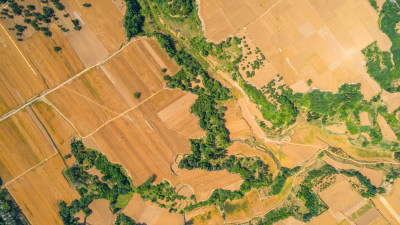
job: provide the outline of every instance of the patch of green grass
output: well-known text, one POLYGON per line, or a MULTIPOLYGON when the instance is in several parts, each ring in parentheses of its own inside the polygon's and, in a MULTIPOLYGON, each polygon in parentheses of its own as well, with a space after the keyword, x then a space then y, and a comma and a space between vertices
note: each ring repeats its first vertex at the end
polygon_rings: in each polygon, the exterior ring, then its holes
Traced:
POLYGON ((364 214, 369 210, 373 208, 371 204, 367 204, 365 205, 355 212, 350 216, 349 215, 349 219, 353 221, 355 220, 364 214))
POLYGON ((121 209, 121 210, 125 208, 133 196, 134 192, 131 192, 127 193, 128 194, 118 196, 117 201, 115 206, 117 206, 115 207, 121 209))
POLYGON ((245 211, 249 206, 249 205, 248 201, 245 201, 242 203, 233 204, 229 202, 226 202, 224 206, 225 208, 225 212, 228 214, 232 214, 236 212, 243 211, 245 211))

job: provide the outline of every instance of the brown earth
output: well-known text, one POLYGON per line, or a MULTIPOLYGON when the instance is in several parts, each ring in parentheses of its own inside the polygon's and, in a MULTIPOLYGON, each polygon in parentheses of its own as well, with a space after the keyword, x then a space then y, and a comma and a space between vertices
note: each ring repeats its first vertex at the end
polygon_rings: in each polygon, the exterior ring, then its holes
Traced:
POLYGON ((173 176, 171 181, 175 183, 177 182, 187 184, 192 188, 196 197, 197 201, 204 201, 208 199, 212 194, 214 190, 219 188, 232 191, 240 189, 240 185, 243 183, 243 179, 241 178, 239 174, 232 174, 225 170, 215 171, 209 171, 197 169, 192 170, 186 170, 178 171, 178 176, 173 176))
POLYGON ((327 211, 322 214, 312 219, 308 222, 306 224, 314 225, 318 225, 322 224, 327 225, 337 225, 338 223, 335 219, 330 213, 331 212, 327 211))
POLYGON ((3 182, 5 183, 20 175, 46 158, 54 154, 54 151, 49 144, 42 133, 24 108, 13 116, 0 122, 0 138, 1 142, 0 149, 0 175, 3 182))
POLYGON ((81 0, 68 0, 71 5, 83 21, 97 37, 108 52, 109 53, 116 51, 126 39, 125 32, 122 25, 123 23, 123 15, 121 12, 112 1, 81 0), (87 3, 91 4, 91 7, 84 7, 82 3, 87 3))
POLYGON ((281 151, 289 158, 290 162, 290 168, 296 167, 298 165, 306 161, 312 157, 320 148, 319 147, 307 146, 292 144, 288 143, 284 143, 281 148, 281 151))
POLYGON ((390 93, 384 90, 382 92, 382 100, 386 103, 388 107, 388 111, 389 113, 393 113, 393 111, 400 107, 400 93, 390 93))
POLYGON ((360 115, 360 122, 361 126, 371 126, 371 124, 369 118, 369 114, 366 112, 361 112, 360 115))
MULTIPOLYGON (((370 5, 368 1, 361 0, 349 1, 344 0, 332 2, 325 0, 301 0, 295 1, 281 0, 258 20, 246 27, 247 32, 264 54, 275 70, 284 77, 285 83, 290 86, 302 80, 306 81, 310 78, 313 82, 313 86, 322 89, 336 92, 342 83, 362 83, 361 92, 369 99, 380 92, 381 88, 367 73, 363 65, 364 59, 361 50, 377 39, 380 47, 387 50, 391 45, 390 40, 378 29, 378 14, 370 5)), ((269 81, 265 79, 264 84, 269 81)))
POLYGON ((89 207, 92 211, 92 213, 86 220, 87 223, 93 225, 113 225, 116 219, 117 215, 112 213, 110 209, 109 208, 109 201, 104 199, 97 199, 90 203, 89 207))
POLYGON ((65 37, 63 32, 54 24, 50 24, 50 29, 52 33, 52 38, 45 37, 42 32, 35 32, 30 38, 19 43, 20 48, 24 50, 26 56, 29 60, 34 68, 35 68, 39 71, 37 79, 43 82, 44 79, 48 87, 52 88, 58 85, 83 69, 83 65, 78 56, 65 37), (57 52, 52 49, 56 46, 61 47, 61 51, 57 52))
POLYGON ((179 214, 175 213, 169 213, 167 209, 160 208, 155 204, 149 201, 145 201, 141 199, 141 198, 138 194, 134 194, 132 198, 126 207, 123 211, 124 214, 132 218, 138 223, 144 223, 148 225, 171 224, 179 224, 183 223, 183 216, 179 214))
MULTIPOLYGON (((355 221, 357 225, 368 225, 373 221, 374 221, 380 217, 381 217, 380 213, 374 208, 372 208, 362 215, 355 221)), ((383 224, 388 224, 386 223, 380 223, 383 224)), ((385 222, 387 221, 382 220, 385 222)))
POLYGON ((11 109, 33 97, 46 89, 46 87, 37 70, 33 68, 31 61, 25 57, 24 52, 16 42, 10 35, 10 33, 3 23, 4 22, 0 21, 0 97, 0 114, 4 114, 11 109))
POLYGON ((63 176, 62 171, 65 167, 61 159, 58 155, 54 155, 53 157, 17 179, 8 185, 7 188, 13 197, 21 208, 23 212, 30 222, 32 224, 38 225, 43 224, 62 224, 61 218, 58 214, 58 201, 63 200, 68 204, 70 204, 72 200, 80 198, 77 192, 71 188, 63 176))
POLYGON ((238 139, 245 140, 251 138, 251 130, 249 126, 245 120, 243 118, 242 113, 239 106, 238 105, 237 101, 233 101, 226 104, 227 110, 226 109, 224 118, 226 121, 225 125, 229 132, 229 138, 232 140, 238 139))
POLYGON ((384 117, 379 114, 377 118, 377 121, 381 129, 382 134, 385 139, 388 139, 393 141, 397 141, 397 137, 393 130, 392 130, 390 126, 387 122, 384 117))
POLYGON ((255 19, 276 2, 278 0, 272 0, 264 1, 258 0, 254 1, 248 0, 218 0, 220 1, 212 0, 201 0, 199 5, 199 15, 202 20, 202 25, 204 28, 204 34, 206 38, 216 43, 220 42, 233 34, 247 24, 255 19))
POLYGON ((351 186, 347 180, 341 176, 338 176, 336 182, 332 185, 326 189, 319 193, 320 196, 325 203, 329 206, 330 210, 331 210, 337 213, 353 203, 360 200, 362 197, 354 190, 353 190, 351 186), (336 200, 341 199, 341 202, 336 200))
POLYGON ((157 112, 158 117, 164 122, 167 127, 189 138, 196 139, 203 137, 206 132, 199 127, 199 119, 194 115, 190 113, 190 106, 193 105, 198 96, 190 93, 182 93, 183 95, 182 97, 176 100, 162 110, 157 112))
MULTIPOLYGON (((72 136, 77 137, 77 133, 71 125, 63 118, 61 116, 56 110, 46 103, 42 101, 38 101, 31 106, 40 121, 46 129, 46 130, 51 137, 54 143, 59 151, 63 155, 71 154, 71 149, 70 145, 72 136)), ((70 166, 76 161, 72 158, 66 160, 70 166)))
MULTIPOLYGON (((383 196, 394 210, 397 214, 398 215, 400 215, 400 190, 399 192, 400 186, 400 180, 396 180, 392 189, 388 195, 384 196, 383 196)), ((400 223, 400 221, 397 220, 397 223, 400 223)))
POLYGON ((110 161, 120 163, 127 170, 133 181, 134 185, 140 185, 155 173, 160 181, 164 178, 171 179, 172 173, 169 167, 177 154, 186 153, 190 153, 190 148, 189 141, 181 135, 168 129, 162 122, 148 104, 144 103, 123 116, 109 123, 88 138, 84 138, 84 142, 89 139, 96 145, 91 147, 98 150, 107 155, 110 161))
POLYGON ((161 91, 163 86, 163 80, 161 72, 161 68, 166 67, 172 72, 176 72, 177 66, 160 50, 160 46, 156 44, 154 39, 141 39, 130 43, 120 53, 110 60, 103 67, 96 67, 68 84, 51 93, 47 97, 51 103, 63 113, 77 128, 81 135, 86 136, 104 124, 108 121, 140 103, 154 94, 161 91), (136 91, 141 93, 140 99, 135 99, 133 95, 136 91))

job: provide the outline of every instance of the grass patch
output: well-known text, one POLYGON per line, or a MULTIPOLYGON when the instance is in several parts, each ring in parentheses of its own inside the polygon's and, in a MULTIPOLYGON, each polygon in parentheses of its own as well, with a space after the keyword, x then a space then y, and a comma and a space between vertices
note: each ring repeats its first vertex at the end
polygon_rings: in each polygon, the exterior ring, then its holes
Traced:
POLYGON ((131 192, 127 193, 128 194, 118 196, 117 201, 115 206, 117 206, 115 207, 121 209, 121 210, 125 208, 133 196, 134 192, 131 192))
POLYGON ((353 221, 355 220, 364 214, 369 210, 373 208, 371 204, 367 204, 365 205, 355 212, 350 216, 349 215, 349 219, 353 221))

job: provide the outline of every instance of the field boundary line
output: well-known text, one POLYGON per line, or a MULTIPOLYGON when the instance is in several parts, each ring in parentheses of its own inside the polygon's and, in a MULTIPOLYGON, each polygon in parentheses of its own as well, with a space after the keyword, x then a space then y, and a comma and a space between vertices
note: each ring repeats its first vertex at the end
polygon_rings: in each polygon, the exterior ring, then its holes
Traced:
POLYGON ((53 157, 59 153, 55 152, 54 153, 37 164, 33 166, 24 172, 14 178, 6 183, 2 185, 2 188, 6 187, 13 182, 27 173, 39 166, 43 164, 53 157))
MULTIPOLYGON (((48 89, 37 95, 29 100, 24 104, 17 107, 11 110, 0 117, 0 121, 2 121, 6 119, 20 111, 22 109, 43 97, 62 87, 66 84, 70 83, 73 80, 79 77, 83 74, 94 68, 95 68, 104 64, 109 60, 120 53, 123 49, 132 43, 143 39, 146 37, 141 37, 128 42, 125 42, 121 48, 111 54, 106 58, 99 62, 81 71, 65 81, 55 87, 51 89, 48 89)), ((3 25, 2 28, 4 29, 3 25)))
POLYGON ((120 113, 116 112, 115 111, 110 109, 103 105, 102 105, 86 96, 85 96, 82 94, 74 90, 73 89, 66 86, 62 87, 69 91, 75 94, 89 102, 90 102, 98 106, 103 109, 115 114, 119 114, 120 113))
POLYGON ((400 223, 400 217, 397 213, 389 203, 383 196, 379 196, 379 199, 388 210, 393 217, 400 223))
POLYGON ((82 138, 87 138, 89 137, 108 124, 117 119, 128 113, 130 111, 138 107, 142 104, 146 102, 150 99, 164 90, 166 90, 163 88, 158 91, 154 93, 145 99, 141 102, 134 106, 126 110, 115 117, 109 120, 101 125, 93 131, 85 136, 82 136, 82 138))
POLYGON ((31 65, 28 61, 24 54, 21 51, 17 45, 14 41, 13 39, 4 27, 2 22, 0 22, 0 26, 1 26, 3 30, 11 41, 20 54, 23 58, 26 63, 32 71, 37 78, 38 76, 38 75, 31 65))
POLYGON ((81 138, 81 135, 78 130, 74 125, 63 113, 58 110, 58 108, 53 105, 47 98, 44 97, 40 99, 42 101, 47 104, 55 110, 62 118, 66 120, 77 133, 81 138))
POLYGON ((251 24, 256 22, 269 12, 271 10, 283 0, 279 0, 276 2, 264 12, 258 17, 252 21, 242 27, 242 29, 245 28, 247 28, 247 26, 251 25, 251 24))

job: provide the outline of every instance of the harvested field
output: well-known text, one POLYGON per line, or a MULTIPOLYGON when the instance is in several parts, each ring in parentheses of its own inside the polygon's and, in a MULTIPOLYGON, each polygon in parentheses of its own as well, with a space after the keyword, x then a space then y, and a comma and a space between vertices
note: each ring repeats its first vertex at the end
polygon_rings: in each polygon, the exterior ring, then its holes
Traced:
POLYGON ((371 123, 369 119, 369 114, 366 112, 361 112, 360 115, 360 122, 361 126, 371 126, 371 123))
POLYGON ((298 220, 297 221, 294 217, 290 217, 284 220, 282 220, 276 223, 276 225, 300 225, 304 224, 304 223, 298 220))
POLYGON ((283 188, 280 194, 261 200, 256 190, 254 189, 247 193, 243 199, 236 200, 232 201, 227 201, 225 204, 225 215, 226 223, 238 223, 247 221, 256 216, 263 215, 271 209, 277 206, 283 199, 285 195, 289 192, 293 182, 293 178, 288 178, 285 183, 283 188))
POLYGON ((81 135, 86 136, 111 119, 140 103, 144 99, 148 98, 156 93, 161 91, 163 86, 163 78, 160 70, 165 67, 170 69, 171 72, 176 72, 177 68, 175 64, 160 50, 160 46, 155 43, 154 39, 141 39, 130 43, 116 56, 109 61, 102 67, 96 67, 61 88, 58 89, 47 96, 48 100, 58 109, 74 124, 81 135), (136 91, 141 93, 141 99, 135 99, 133 95, 136 91))
POLYGON ((157 113, 158 117, 164 122, 167 127, 189 138, 196 139, 203 137, 206 132, 199 127, 199 118, 190 113, 190 106, 193 105, 197 98, 197 96, 193 94, 189 93, 184 93, 184 95, 157 113))
POLYGON ((364 167, 357 167, 353 165, 349 164, 345 164, 334 160, 328 156, 326 155, 323 156, 325 157, 321 158, 327 163, 331 165, 336 168, 341 169, 347 169, 345 170, 352 169, 357 170, 369 179, 370 179, 371 183, 376 186, 380 186, 381 183, 383 178, 383 171, 381 170, 377 170, 371 169, 364 167))
MULTIPOLYGON (((59 151, 63 155, 71 154, 71 148, 70 145, 72 136, 78 136, 76 131, 74 129, 56 110, 46 103, 42 101, 38 101, 31 106, 40 121, 46 129, 48 133, 51 137, 54 143, 59 151)), ((75 160, 72 158, 66 160, 69 165, 73 164, 75 160)))
POLYGON ((6 183, 24 172, 33 166, 39 163, 54 153, 54 151, 44 136, 41 130, 37 126, 25 109, 12 116, 0 122, 0 138, 1 142, 0 149, 0 175, 3 182, 6 183))
MULTIPOLYGON (((380 213, 374 208, 372 208, 362 215, 355 221, 357 225, 367 225, 374 221, 380 217, 381 217, 380 213)), ((382 225, 388 223, 381 223, 382 225)), ((385 220, 384 222, 386 222, 385 220)))
POLYGON ((241 156, 250 157, 254 157, 254 156, 258 157, 265 163, 270 166, 269 167, 270 173, 272 173, 274 177, 278 172, 277 166, 276 164, 269 154, 260 150, 255 149, 248 145, 241 142, 235 142, 234 144, 227 148, 228 153, 226 154, 231 155, 235 155, 239 157, 241 156))
POLYGON ((177 172, 178 176, 173 176, 171 181, 174 183, 179 182, 179 183, 188 184, 193 190, 196 197, 197 201, 204 201, 208 199, 212 194, 214 190, 219 188, 232 191, 240 189, 240 185, 243 183, 243 179, 241 178, 239 174, 232 174, 225 170, 215 171, 209 171, 198 169, 192 170, 182 170, 177 172))
POLYGON ((157 182, 164 178, 171 179, 173 175, 170 166, 177 154, 190 153, 190 148, 189 141, 181 135, 171 130, 166 127, 146 102, 121 117, 109 123, 88 138, 84 138, 85 143, 88 139, 96 146, 88 146, 99 150, 107 156, 111 162, 115 162, 120 164, 127 170, 133 181, 134 185, 140 185, 154 174, 157 174, 157 182))
POLYGON ((325 212, 317 217, 316 217, 312 219, 308 222, 305 224, 314 225, 318 225, 322 224, 327 225, 337 225, 338 223, 335 219, 331 214, 329 211, 327 211, 325 212))
POLYGON ((221 212, 216 207, 212 206, 213 207, 209 207, 203 210, 204 211, 202 214, 195 216, 192 218, 190 218, 190 222, 191 221, 193 225, 217 225, 224 224, 224 221, 221 215, 221 212))
POLYGON ((7 187, 13 197, 21 208, 25 215, 32 224, 63 224, 58 214, 58 201, 62 199, 63 200, 70 204, 72 200, 79 198, 78 193, 70 187, 62 174, 62 171, 65 167, 62 160, 58 155, 55 155, 48 160, 22 176, 8 185, 7 187))
POLYGON ((92 214, 86 219, 86 223, 96 225, 94 224, 103 225, 113 225, 116 219, 117 214, 113 214, 109 208, 109 201, 104 199, 98 199, 89 204, 89 208, 92 210, 92 214))
POLYGON ((108 56, 108 52, 99 40, 87 25, 82 25, 82 30, 78 31, 73 30, 66 35, 67 40, 78 56, 84 66, 87 68, 106 58, 108 56))
POLYGON ((111 53, 117 50, 126 39, 125 32, 122 25, 123 21, 123 15, 116 5, 111 1, 81 0, 69 0, 70 5, 71 5, 82 20, 81 23, 87 25, 90 29, 97 37, 108 52, 111 53), (92 6, 88 8, 83 6, 83 3, 88 3, 92 6))
MULTIPOLYGON (((390 40, 378 29, 378 14, 370 5, 368 1, 361 0, 349 1, 336 1, 334 4, 327 0, 298 0, 294 1, 281 0, 258 20, 246 27, 247 32, 264 54, 275 70, 284 77, 285 83, 290 86, 302 80, 306 81, 310 78, 313 82, 313 86, 322 89, 336 92, 341 83, 362 83, 361 92, 369 99, 380 92, 380 87, 367 73, 363 65, 364 57, 360 50, 377 39, 380 48, 387 50, 391 45, 390 40)), ((258 81, 264 83, 269 81, 258 81)))
POLYGON ((400 224, 400 190, 399 192, 400 186, 400 180, 396 180, 393 187, 392 188, 391 192, 388 195, 384 196, 380 196, 379 199, 387 209, 393 218, 400 224))
POLYGON ((354 190, 353 190, 351 186, 347 180, 341 176, 338 176, 336 182, 332 185, 326 189, 319 193, 320 196, 327 205, 329 206, 330 210, 334 211, 336 213, 340 212, 347 207, 357 202, 362 200, 362 197, 354 190), (337 201, 337 199, 341 199, 341 201, 337 201))
POLYGON ((24 53, 11 37, 9 32, 1 20, 0 23, 0 82, 1 80, 0 89, 0 114, 3 115, 11 109, 33 97, 37 94, 45 90, 46 86, 37 70, 33 68, 29 59, 24 56, 24 53))
POLYGON ((334 125, 325 126, 324 129, 329 132, 336 134, 345 134, 347 133, 347 129, 346 125, 343 124, 337 125, 336 124, 334 125))
POLYGON ((225 113, 225 117, 224 118, 226 121, 225 125, 229 132, 229 138, 232 140, 238 139, 245 140, 251 138, 252 135, 251 130, 249 126, 246 121, 247 120, 244 120, 239 106, 238 105, 236 101, 233 101, 226 104, 227 109, 225 113))
POLYGON ((34 68, 38 69, 37 79, 42 82, 45 81, 48 88, 52 88, 58 85, 83 69, 83 65, 78 56, 65 37, 63 32, 54 24, 51 24, 49 29, 52 31, 52 38, 45 37, 42 32, 35 32, 30 38, 19 43, 20 48, 24 50, 26 56, 29 60, 34 68), (61 47, 61 51, 57 52, 53 51, 55 46, 61 47))
POLYGON ((384 117, 379 114, 377 118, 377 121, 381 129, 382 134, 385 139, 388 139, 393 141, 397 141, 397 137, 396 135, 387 122, 384 117))
POLYGON ((263 1, 259 0, 255 1, 247 0, 233 0, 235 1, 227 0, 220 1, 212 0, 200 0, 199 14, 203 24, 205 37, 211 41, 218 43, 233 34, 241 28, 255 19, 267 9, 273 5, 278 0, 273 0, 263 1))
POLYGON ((127 206, 123 211, 124 214, 132 218, 138 223, 144 223, 148 225, 171 224, 181 224, 183 221, 183 216, 179 214, 175 213, 169 213, 167 209, 160 208, 155 204, 148 201, 144 201, 138 194, 134 194, 127 206))
POLYGON ((380 199, 380 198, 384 198, 381 196, 377 196, 373 198, 372 199, 372 200, 378 210, 382 215, 383 216, 387 219, 390 224, 400 224, 400 219, 399 217, 399 221, 397 221, 395 216, 393 216, 393 215, 388 209, 382 202, 380 199))
POLYGON ((306 161, 312 157, 320 148, 321 147, 316 147, 304 145, 300 145, 287 143, 284 143, 281 148, 281 151, 289 158, 290 162, 290 168, 296 167, 298 165, 306 161))
MULTIPOLYGON (((241 110, 243 118, 244 118, 250 127, 252 131, 256 137, 261 139, 265 137, 265 135, 263 131, 258 124, 254 117, 254 114, 248 109, 250 108, 252 103, 248 101, 246 102, 245 98, 242 98, 238 100, 238 104, 241 110)), ((256 108, 253 109, 256 110, 259 112, 256 108)), ((256 106, 253 104, 254 108, 256 106)), ((260 118, 264 118, 262 117, 257 117, 260 118)))
POLYGON ((388 111, 389 113, 393 113, 393 111, 400 107, 400 93, 390 93, 384 90, 382 92, 382 100, 386 103, 388 107, 388 111))

